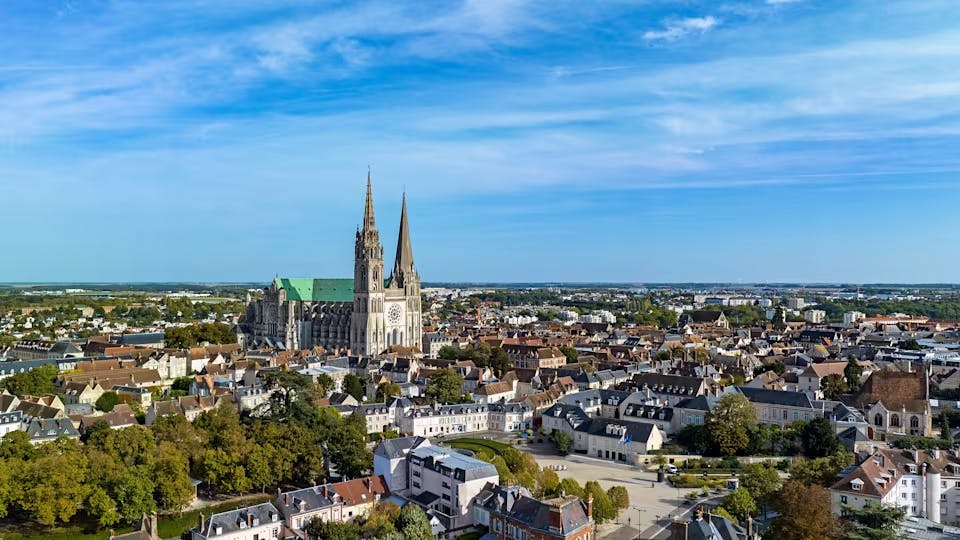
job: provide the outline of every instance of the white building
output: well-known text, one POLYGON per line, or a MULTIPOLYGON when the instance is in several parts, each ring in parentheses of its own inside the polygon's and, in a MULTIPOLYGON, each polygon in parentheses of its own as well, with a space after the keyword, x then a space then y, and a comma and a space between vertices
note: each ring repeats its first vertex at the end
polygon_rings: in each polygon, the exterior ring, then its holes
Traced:
POLYGON ((902 506, 909 516, 922 516, 938 523, 949 525, 960 525, 960 460, 954 451, 923 451, 882 448, 830 487, 831 500, 834 513, 841 515, 844 511, 843 504, 859 508, 869 503, 902 506))
POLYGON ((852 326, 857 323, 857 322, 866 318, 866 316, 864 313, 856 311, 852 311, 844 313, 843 318, 843 324, 846 326, 852 326))
POLYGON ((272 503, 263 503, 257 505, 215 514, 206 519, 201 513, 199 524, 191 530, 192 540, 241 540, 270 539, 279 538, 283 527, 283 523, 279 511, 272 503))
POLYGON ((808 310, 804 312, 804 320, 809 323, 814 324, 822 324, 826 319, 826 312, 822 310, 808 310))

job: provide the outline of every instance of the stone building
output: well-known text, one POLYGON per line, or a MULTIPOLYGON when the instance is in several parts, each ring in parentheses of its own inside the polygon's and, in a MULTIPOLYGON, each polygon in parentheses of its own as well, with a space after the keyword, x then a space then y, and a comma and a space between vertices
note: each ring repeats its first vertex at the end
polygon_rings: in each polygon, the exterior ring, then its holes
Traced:
POLYGON ((354 278, 347 279, 277 278, 265 289, 262 299, 249 300, 241 328, 250 343, 261 342, 290 349, 306 349, 319 346, 331 351, 348 351, 357 355, 376 355, 394 346, 422 348, 420 278, 414 264, 408 221, 405 194, 403 200, 395 262, 389 277, 384 275, 383 251, 375 221, 371 181, 368 175, 363 227, 356 232, 354 278))

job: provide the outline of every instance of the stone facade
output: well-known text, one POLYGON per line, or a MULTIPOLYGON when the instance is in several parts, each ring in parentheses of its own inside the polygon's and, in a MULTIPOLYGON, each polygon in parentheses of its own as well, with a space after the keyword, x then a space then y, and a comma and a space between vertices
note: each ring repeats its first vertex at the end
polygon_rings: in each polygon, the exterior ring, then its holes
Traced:
POLYGON ((420 278, 414 264, 404 195, 395 263, 389 278, 384 275, 383 249, 375 223, 371 182, 368 176, 363 226, 356 234, 354 279, 276 278, 264 291, 262 299, 248 301, 247 312, 240 326, 250 342, 257 344, 264 341, 269 345, 295 349, 322 347, 327 350, 362 355, 376 355, 394 346, 422 348, 420 278))

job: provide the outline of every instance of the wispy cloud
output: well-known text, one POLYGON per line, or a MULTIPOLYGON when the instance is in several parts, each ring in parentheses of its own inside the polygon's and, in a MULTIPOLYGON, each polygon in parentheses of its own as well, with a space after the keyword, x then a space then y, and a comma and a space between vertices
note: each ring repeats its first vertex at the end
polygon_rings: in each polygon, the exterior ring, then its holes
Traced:
POLYGON ((671 41, 676 40, 691 34, 701 34, 717 26, 721 21, 712 16, 707 16, 703 17, 694 17, 681 19, 667 22, 662 30, 648 30, 643 35, 644 39, 652 41, 671 41))

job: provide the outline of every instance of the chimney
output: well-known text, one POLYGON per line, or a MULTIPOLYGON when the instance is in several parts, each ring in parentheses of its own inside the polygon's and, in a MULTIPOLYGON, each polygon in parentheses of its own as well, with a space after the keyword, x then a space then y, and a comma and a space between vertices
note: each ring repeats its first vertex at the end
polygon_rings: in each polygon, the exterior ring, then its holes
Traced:
POLYGON ((590 493, 587 498, 587 502, 586 511, 588 519, 592 518, 593 502, 593 497, 592 493, 590 493))
POLYGON ((686 521, 678 520, 674 520, 671 524, 670 528, 671 532, 670 540, 688 540, 688 524, 686 521))
POLYGON ((289 495, 285 493, 283 496, 283 502, 284 506, 288 506, 289 504, 289 495))
POLYGON ((156 512, 152 512, 149 519, 149 530, 148 532, 151 538, 152 539, 159 538, 158 523, 158 515, 156 512))
POLYGON ((560 507, 555 505, 551 505, 549 509, 548 521, 548 525, 551 529, 559 531, 562 530, 562 512, 560 507))
POLYGON ((322 487, 322 496, 325 498, 329 497, 328 496, 328 491, 327 484, 323 484, 322 487))
POLYGON ((202 511, 199 515, 199 524, 198 528, 200 533, 203 534, 205 531, 205 517, 202 511))
POLYGON ((248 511, 246 514, 246 518, 247 526, 248 528, 252 527, 252 518, 253 518, 252 514, 248 511))

